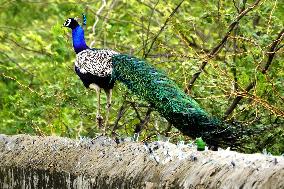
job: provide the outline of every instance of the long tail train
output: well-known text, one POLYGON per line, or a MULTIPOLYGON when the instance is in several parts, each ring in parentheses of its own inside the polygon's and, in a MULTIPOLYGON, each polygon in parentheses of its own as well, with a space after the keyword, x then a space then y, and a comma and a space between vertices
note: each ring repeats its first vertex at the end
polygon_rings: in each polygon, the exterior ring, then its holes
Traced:
POLYGON ((150 103, 152 107, 159 112, 159 113, 184 134, 194 138, 197 137, 202 137, 209 145, 218 146, 234 146, 237 139, 241 134, 240 128, 224 123, 212 117, 201 108, 198 103, 185 93, 170 79, 166 75, 160 71, 158 71, 144 60, 139 59, 126 55, 115 55, 113 58, 113 79, 123 82, 134 94, 150 103))

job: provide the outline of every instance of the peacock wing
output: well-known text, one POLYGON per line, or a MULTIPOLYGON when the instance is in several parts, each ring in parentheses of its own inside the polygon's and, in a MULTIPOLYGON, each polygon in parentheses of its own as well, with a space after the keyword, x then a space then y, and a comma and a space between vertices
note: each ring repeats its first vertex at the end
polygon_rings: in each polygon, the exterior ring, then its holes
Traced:
POLYGON ((87 49, 78 53, 76 57, 75 64, 75 65, 79 71, 83 74, 91 73, 92 74, 101 77, 107 77, 107 76, 111 75, 113 67, 112 66, 112 56, 116 54, 120 54, 115 51, 106 49, 87 49))

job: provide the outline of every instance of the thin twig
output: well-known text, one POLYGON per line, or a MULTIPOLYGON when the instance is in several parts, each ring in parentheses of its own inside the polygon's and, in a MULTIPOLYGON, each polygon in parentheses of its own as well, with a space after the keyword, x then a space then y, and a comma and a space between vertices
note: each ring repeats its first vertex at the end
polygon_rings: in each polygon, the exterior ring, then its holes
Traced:
POLYGON ((169 16, 166 20, 163 25, 160 29, 159 31, 153 39, 148 50, 147 51, 144 56, 147 57, 148 55, 152 49, 154 44, 159 36, 164 30, 170 20, 174 15, 177 11, 184 1, 185 0, 182 0, 176 7, 169 16))
POLYGON ((153 110, 152 108, 148 108, 147 113, 146 111, 145 117, 144 119, 140 121, 140 123, 136 125, 135 132, 136 133, 141 133, 142 129, 143 130, 150 120, 151 113, 153 110))
POLYGON ((260 0, 256 0, 253 5, 252 5, 240 13, 234 20, 230 25, 228 30, 227 32, 221 41, 213 48, 199 67, 199 71, 194 74, 193 75, 191 79, 185 89, 185 92, 188 93, 190 92, 195 82, 199 76, 204 70, 210 59, 214 58, 217 54, 222 48, 226 42, 231 33, 235 28, 238 24, 238 23, 246 14, 252 10, 259 4, 260 0))
POLYGON ((142 119, 138 110, 136 107, 135 102, 130 102, 131 107, 133 108, 136 114, 138 119, 139 119, 140 122, 142 122, 142 119))
POLYGON ((154 10, 155 11, 157 6, 159 2, 159 0, 157 0, 157 1, 152 9, 152 10, 149 20, 147 28, 146 37, 146 41, 144 43, 143 53, 143 57, 144 59, 147 58, 148 53, 146 56, 145 50, 146 52, 147 43, 148 45, 150 31, 151 21, 154 14, 154 10))
MULTIPOLYGON (((266 74, 266 73, 274 58, 276 53, 275 48, 276 50, 279 43, 283 40, 284 36, 284 29, 282 29, 275 40, 273 42, 270 47, 269 52, 273 52, 272 53, 268 53, 268 58, 266 62, 266 63, 261 71, 262 74, 266 74)), ((230 106, 229 106, 224 114, 224 119, 225 119, 231 114, 238 104, 241 101, 244 96, 237 96, 233 101, 230 106)), ((244 90, 246 94, 254 87, 256 83, 256 79, 254 79, 244 90)))
MULTIPOLYGON (((96 20, 94 24, 93 23, 92 31, 93 29, 93 34, 95 37, 96 31, 96 26, 99 21, 99 16, 98 18, 97 14, 98 16, 106 5, 106 0, 102 0, 102 5, 101 6, 96 13, 96 20)), ((91 49, 95 43, 95 39, 91 42, 90 47, 91 49)))
POLYGON ((13 59, 5 53, 0 51, 1 54, 3 55, 12 62, 17 65, 20 69, 21 70, 25 73, 28 73, 31 77, 31 81, 34 76, 34 74, 32 73, 27 69, 21 66, 17 61, 13 59))
POLYGON ((237 5, 235 1, 236 0, 233 0, 234 7, 235 7, 238 13, 240 13, 239 7, 237 5))
POLYGON ((114 137, 115 133, 115 132, 118 128, 118 124, 120 120, 128 109, 127 103, 128 102, 124 101, 119 110, 118 113, 117 117, 112 130, 112 134, 114 137))
MULTIPOLYGON (((11 41, 12 42, 17 46, 27 51, 34 52, 40 54, 44 54, 50 56, 51 56, 51 54, 42 50, 41 51, 33 49, 26 47, 21 44, 20 45, 17 41, 13 41, 15 40, 8 38, 4 38, 7 40, 11 41)), ((3 37, 2 39, 4 39, 3 37)))
POLYGON ((152 108, 148 108, 148 109, 145 116, 144 120, 142 121, 140 126, 141 128, 140 132, 143 130, 150 120, 151 112, 154 110, 152 108))
POLYGON ((157 12, 162 16, 164 16, 164 13, 156 9, 155 10, 156 5, 153 7, 152 6, 147 4, 147 3, 140 1, 142 0, 137 0, 138 3, 139 1, 139 3, 144 5, 152 10, 154 10, 156 12, 157 12))

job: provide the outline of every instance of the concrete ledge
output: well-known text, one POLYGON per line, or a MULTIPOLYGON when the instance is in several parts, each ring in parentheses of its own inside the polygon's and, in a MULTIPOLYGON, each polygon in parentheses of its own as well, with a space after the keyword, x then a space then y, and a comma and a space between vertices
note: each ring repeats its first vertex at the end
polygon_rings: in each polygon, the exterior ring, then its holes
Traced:
POLYGON ((196 152, 196 147, 182 144, 176 145, 166 142, 155 142, 146 146, 142 143, 126 142, 117 145, 113 140, 105 137, 101 137, 94 139, 72 140, 67 138, 55 137, 43 137, 23 135, 8 136, 4 135, 0 135, 0 188, 116 188, 227 188, 284 188, 284 158, 279 156, 271 156, 259 154, 243 154, 235 152, 223 150, 215 152, 211 151, 196 152))

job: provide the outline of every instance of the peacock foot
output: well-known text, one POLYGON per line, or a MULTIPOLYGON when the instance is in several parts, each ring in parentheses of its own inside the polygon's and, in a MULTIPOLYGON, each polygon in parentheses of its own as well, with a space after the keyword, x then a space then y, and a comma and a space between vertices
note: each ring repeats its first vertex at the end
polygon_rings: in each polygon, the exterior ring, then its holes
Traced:
POLYGON ((96 117, 97 120, 103 120, 103 117, 99 114, 97 114, 96 117))
POLYGON ((99 114, 97 114, 96 117, 99 128, 102 128, 103 126, 103 117, 99 114))

